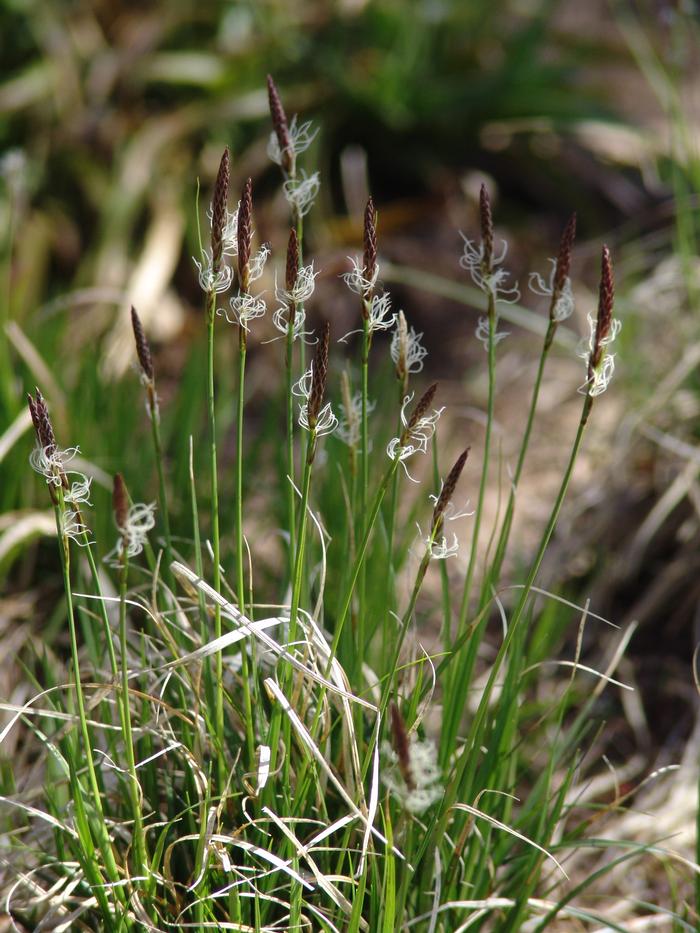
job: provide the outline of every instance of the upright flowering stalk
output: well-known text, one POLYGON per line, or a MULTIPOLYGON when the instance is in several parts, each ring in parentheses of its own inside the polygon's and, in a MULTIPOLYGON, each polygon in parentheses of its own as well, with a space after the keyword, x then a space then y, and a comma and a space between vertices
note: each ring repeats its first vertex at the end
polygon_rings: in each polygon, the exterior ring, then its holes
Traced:
MULTIPOLYGON (((397 636, 393 642, 385 681, 379 708, 382 715, 387 708, 403 643, 413 616, 416 604, 430 561, 446 557, 448 548, 442 533, 445 515, 454 495, 459 480, 467 460, 469 448, 466 448, 458 457, 448 475, 436 500, 432 516, 430 531, 425 541, 425 550, 420 563, 408 605, 402 617, 400 628, 397 636)), ((426 412, 419 414, 410 430, 415 434, 426 416, 426 412)))
MULTIPOLYGON (((213 563, 212 583, 216 591, 220 591, 220 544, 217 451, 214 373, 214 325, 216 317, 217 294, 228 290, 232 280, 232 272, 225 260, 225 238, 229 216, 228 211, 228 197, 230 182, 230 152, 225 148, 220 162, 213 194, 211 212, 211 275, 207 277, 200 272, 200 283, 205 293, 205 311, 207 323, 207 396, 210 444, 211 512, 213 563)), ((215 654, 215 683, 214 687, 215 705, 215 731, 220 753, 217 757, 220 763, 219 778, 223 783, 226 779, 223 750, 225 746, 224 739, 223 667, 221 652, 215 654)), ((220 605, 214 604, 214 638, 219 638, 222 634, 220 605)))
MULTIPOLYGON (((379 321, 379 328, 384 329, 385 312, 388 308, 381 310, 379 317, 373 316, 373 309, 376 300, 375 287, 378 276, 377 245, 377 212, 371 195, 365 207, 363 227, 363 252, 361 262, 354 258, 352 271, 343 275, 349 288, 359 295, 362 327, 361 366, 360 468, 360 516, 366 515, 369 478, 368 407, 368 367, 373 328, 373 322, 379 321)), ((364 639, 363 627, 364 623, 365 583, 366 573, 363 565, 360 574, 358 592, 358 626, 357 633, 361 652, 364 639)))
POLYGON ((549 280, 546 284, 541 275, 534 273, 530 275, 530 289, 536 294, 549 298, 549 319, 533 388, 525 429, 512 479, 509 497, 493 560, 483 584, 480 607, 483 608, 493 589, 497 586, 510 535, 517 491, 530 441, 545 365, 559 324, 573 313, 574 303, 570 277, 572 254, 576 231, 576 214, 572 213, 561 235, 557 257, 551 260, 552 269, 549 280))
MULTIPOLYGON (((253 228, 252 223, 252 181, 249 177, 243 186, 238 213, 237 240, 238 279, 239 287, 238 294, 231 302, 231 308, 238 326, 239 352, 236 435, 235 500, 236 584, 238 603, 241 612, 246 612, 246 599, 244 569, 243 500, 243 452, 245 389, 245 371, 247 351, 247 339, 250 321, 263 315, 266 307, 262 297, 251 295, 251 285, 262 273, 269 251, 268 246, 263 246, 254 257, 252 251, 253 228)), ((243 686, 248 750, 251 762, 254 755, 254 725, 247 652, 241 651, 243 686)))
POLYGON ((299 408, 299 425, 308 432, 301 493, 300 515, 295 554, 290 621, 290 641, 296 626, 296 618, 301 590, 301 583, 306 541, 307 517, 306 519, 312 465, 315 459, 318 439, 322 436, 333 432, 339 423, 333 413, 330 403, 324 403, 328 372, 330 325, 326 323, 317 347, 315 356, 309 368, 293 389, 293 393, 303 399, 299 408))
MULTIPOLYGON (((594 400, 600 393, 601 380, 610 378, 611 364, 606 362, 610 354, 609 346, 621 327, 613 317, 614 297, 613 269, 609 249, 603 246, 597 320, 590 318, 591 330, 586 357, 587 379, 581 390, 584 394, 583 406, 576 435, 558 493, 525 582, 509 619, 507 629, 483 692, 477 716, 473 720, 463 752, 455 766, 454 790, 445 800, 443 806, 449 809, 458 792, 465 800, 473 795, 473 780, 476 767, 474 749, 478 749, 484 740, 490 697, 517 628, 522 621, 545 554, 554 533, 581 446, 594 400)), ((458 691, 470 682, 479 640, 473 635, 467 647, 468 652, 455 659, 456 676, 453 680, 453 688, 458 691)), ((442 743, 445 754, 451 749, 461 721, 461 710, 448 711, 443 727, 442 743)), ((454 696, 465 695, 453 691, 454 696)))
POLYGON ((151 349, 136 309, 131 306, 131 320, 140 372, 141 381, 145 391, 147 412, 150 420, 159 487, 160 513, 165 536, 166 560, 167 573, 170 574, 170 566, 172 562, 172 546, 165 481, 162 444, 160 430, 160 420, 159 407, 151 349))
POLYGON ((494 230, 491 203, 487 188, 483 183, 480 190, 479 209, 481 232, 481 241, 479 246, 465 238, 464 252, 461 261, 462 267, 469 271, 475 284, 484 291, 487 297, 487 316, 480 318, 476 333, 477 338, 483 342, 488 354, 488 390, 487 415, 481 476, 474 523, 472 542, 460 607, 459 622, 459 632, 466 623, 478 553, 480 530, 490 462, 491 436, 494 417, 495 387, 496 345, 506 335, 498 332, 498 300, 516 300, 519 295, 517 288, 512 289, 504 288, 503 283, 509 274, 500 266, 507 252, 507 245, 504 240, 500 254, 496 256, 494 230))
MULTIPOLYGON (((286 256, 285 275, 285 301, 282 306, 286 308, 286 345, 285 364, 287 415, 287 440, 288 502, 290 582, 294 571, 294 544, 296 537, 296 503, 294 485, 294 418, 292 388, 293 378, 293 345, 297 320, 300 315, 299 301, 297 299, 297 288, 299 280, 299 242, 296 228, 291 227, 289 236, 286 256)), ((286 130, 286 122, 280 125, 286 130)), ((273 102, 271 97, 271 107, 273 102)))
POLYGON ((611 259, 608 247, 604 246, 602 252, 598 313, 595 322, 589 314, 590 335, 587 345, 582 349, 582 354, 587 361, 587 378, 581 390, 590 401, 589 409, 592 404, 592 400, 606 390, 614 372, 614 357, 609 348, 619 332, 621 326, 619 321, 613 318, 614 292, 614 279, 611 259))
POLYGON ((413 327, 409 328, 403 311, 399 310, 390 348, 390 355, 395 367, 395 372, 399 387, 399 399, 405 397, 408 391, 408 385, 409 375, 422 371, 427 351, 421 343, 423 333, 417 333, 413 327))
MULTIPOLYGON (((46 479, 54 509, 68 618, 70 645, 81 749, 72 732, 67 733, 65 744, 72 798, 75 809, 76 825, 83 850, 90 853, 85 874, 98 889, 106 882, 92 854, 96 842, 101 852, 109 881, 116 884, 120 876, 106 828, 101 789, 97 778, 80 672, 80 661, 71 580, 71 541, 85 544, 95 580, 97 573, 90 551, 87 528, 81 515, 81 505, 88 502, 89 482, 84 476, 68 469, 68 464, 78 449, 61 450, 58 446, 47 405, 38 388, 34 397, 28 394, 28 405, 36 436, 36 447, 29 459, 32 467, 46 479), (96 819, 89 822, 85 799, 90 799, 90 807, 95 809, 96 819), (80 774, 87 766, 88 790, 83 787, 80 774), (69 476, 78 476, 76 481, 69 480, 69 476)), ((110 653, 115 664, 108 621, 103 613, 110 653)), ((98 898, 106 908, 106 899, 97 892, 98 898)))
POLYGON ((280 167, 283 177, 283 192, 291 210, 292 222, 297 232, 300 250, 303 238, 303 218, 311 208, 318 192, 320 184, 318 171, 310 175, 298 169, 297 157, 309 148, 318 131, 312 129, 311 122, 299 123, 296 115, 288 121, 279 93, 272 76, 268 75, 267 79, 269 106, 273 128, 268 145, 268 157, 280 167))
MULTIPOLYGON (((338 424, 329 402, 325 402, 328 373, 330 338, 330 325, 326 321, 312 363, 293 389, 293 393, 302 399, 299 409, 299 424, 307 433, 307 437, 301 493, 291 595, 288 643, 293 646, 297 637, 298 616, 305 565, 305 555, 308 521, 307 517, 311 475, 319 438, 334 431, 338 424)), ((285 748, 290 740, 289 721, 285 719, 285 748)), ((285 777, 288 777, 289 762, 288 755, 285 764, 285 777)), ((291 683, 291 667, 288 674, 291 683)))

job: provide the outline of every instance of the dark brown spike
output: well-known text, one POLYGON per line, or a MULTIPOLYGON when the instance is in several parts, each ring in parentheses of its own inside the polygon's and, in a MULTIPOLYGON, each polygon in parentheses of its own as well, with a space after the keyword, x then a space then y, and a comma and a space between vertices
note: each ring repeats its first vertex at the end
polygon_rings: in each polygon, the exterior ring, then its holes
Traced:
POLYGON ((221 158, 214 189, 212 205, 211 241, 212 257, 212 270, 215 274, 220 271, 223 253, 223 234, 227 218, 228 196, 230 181, 230 156, 228 148, 225 148, 221 158))
POLYGON ((123 477, 121 473, 116 473, 113 479, 113 493, 112 497, 113 511, 117 528, 123 532, 127 524, 129 506, 127 489, 123 477))
POLYGON ((481 235, 483 250, 483 266, 488 272, 492 272, 494 240, 494 233, 491 203, 489 194, 485 184, 482 183, 480 190, 480 215, 481 235))
POLYGON ((57 445, 53 428, 46 403, 38 387, 36 389, 35 408, 39 425, 38 436, 42 447, 49 449, 49 453, 53 453, 57 449, 57 445))
POLYGON ((295 228, 291 228, 289 236, 286 258, 286 263, 285 286, 287 292, 291 293, 295 286, 297 281, 299 268, 299 248, 297 232, 295 228))
POLYGON ((250 262, 252 243, 252 179, 248 178, 243 188, 241 196, 238 219, 238 257, 239 283, 241 291, 248 292, 250 281, 250 262))
POLYGON ((442 520, 445 511, 454 494, 456 486, 467 460, 470 448, 468 446, 460 455, 453 466, 444 484, 433 511, 432 527, 434 532, 442 520))
POLYGON ((294 159, 293 147, 289 131, 287 118, 276 86, 272 76, 268 74, 267 81, 269 104, 274 132, 276 134, 281 154, 283 170, 288 173, 292 170, 294 159))
POLYGON ((412 430, 420 420, 426 413, 431 406, 438 387, 438 383, 433 383, 421 397, 417 403, 403 432, 402 441, 407 440, 412 430))
POLYGON ((593 346, 589 361, 588 378, 591 379, 603 356, 604 342, 611 332, 614 301, 614 277, 612 263, 609 248, 604 244, 602 251, 598 311, 593 346))
POLYGON ((397 704, 392 701, 390 709, 392 745, 397 756, 399 769, 408 790, 413 790, 415 785, 410 762, 409 740, 404 721, 397 704))
POLYGON ((27 399, 31 417, 38 443, 43 447, 43 445, 40 434, 40 422, 35 402, 31 394, 27 392, 27 399))
POLYGON ((372 197, 370 196, 367 203, 364 215, 363 242, 363 276, 367 281, 372 282, 376 276, 377 264, 377 234, 376 230, 377 214, 372 197))
POLYGON ((555 271, 553 292, 555 297, 561 294, 566 281, 570 274, 571 260, 571 256, 576 234, 576 230, 577 216, 575 211, 570 217, 561 236, 555 271))
POLYGON ((131 305, 131 317, 132 327, 134 335, 137 355, 142 372, 149 382, 153 382, 154 378, 154 372, 150 347, 143 328, 141 321, 135 308, 131 305))
MULTIPOLYGON (((291 228, 288 243, 286 259, 285 286, 288 295, 291 294, 297 283, 299 267, 299 247, 297 233, 295 228, 291 228)), ((289 326, 293 328, 296 311, 296 303, 290 300, 289 307, 289 326)))
POLYGON ((312 369, 312 382, 308 404, 308 422, 311 429, 315 428, 319 413, 323 404, 326 388, 328 369, 330 332, 330 325, 327 321, 324 326, 322 336, 318 343, 312 369))

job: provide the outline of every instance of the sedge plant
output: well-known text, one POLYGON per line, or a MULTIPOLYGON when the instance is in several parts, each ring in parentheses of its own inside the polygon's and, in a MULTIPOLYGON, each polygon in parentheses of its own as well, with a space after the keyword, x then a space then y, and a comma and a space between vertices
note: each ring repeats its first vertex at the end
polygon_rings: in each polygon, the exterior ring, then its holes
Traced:
MULTIPOLYGON (((281 168, 292 219, 272 323, 284 340, 276 345, 282 389, 271 446, 283 439, 278 482, 269 484, 269 509, 287 516, 277 576, 259 586, 250 573, 261 547, 250 506, 246 451, 255 422, 246 418, 246 366, 255 364, 268 298, 252 289, 271 253, 267 245, 254 252, 252 179, 245 180, 237 210, 228 210, 232 160, 225 149, 213 189, 209 242, 197 263, 204 297, 207 366, 200 398, 209 434, 202 456, 190 437, 190 487, 173 489, 162 439, 151 349, 136 312, 131 317, 151 425, 163 547, 153 536, 155 505, 131 501, 120 473, 113 484, 117 543, 104 561, 89 522, 89 479, 69 469, 74 452, 58 449, 42 394, 29 397, 36 442, 31 463, 45 480, 55 514, 69 658, 60 676, 44 668, 34 696, 14 709, 0 739, 19 729, 36 748, 37 766, 5 793, 4 904, 15 925, 122 931, 184 929, 371 931, 422 930, 621 929, 619 915, 645 923, 654 911, 619 890, 615 911, 595 897, 616 863, 670 858, 668 843, 614 842, 598 835, 606 810, 584 790, 597 764, 582 753, 595 744, 594 699, 615 680, 614 665, 601 672, 580 655, 560 661, 572 677, 552 679, 543 697, 543 645, 566 650, 559 633, 604 622, 540 596, 539 578, 590 423, 613 374, 616 321, 611 254, 603 248, 598 307, 584 345, 580 416, 549 514, 521 578, 510 579, 508 556, 538 397, 556 327, 573 305, 570 277, 575 220, 566 227, 549 285, 537 281, 550 299, 549 322, 525 419, 526 426, 506 507, 489 534, 497 546, 485 549, 486 491, 496 480, 490 448, 497 411, 501 304, 513 299, 486 187, 480 195, 480 238, 465 238, 462 266, 488 301, 475 335, 485 348, 488 386, 484 453, 479 464, 468 456, 470 439, 458 435, 443 455, 456 458, 442 482, 436 428, 451 416, 435 403, 440 387, 419 384, 426 351, 421 338, 382 288, 375 201, 365 211, 362 257, 353 259, 344 281, 359 298, 358 341, 333 341, 328 323, 315 336, 304 329, 317 272, 303 257, 303 221, 318 189, 318 175, 303 175, 296 160, 314 136, 310 124, 287 120, 277 87, 268 81, 273 126, 269 154, 281 168), (221 456, 216 344, 237 336, 236 398, 222 400, 233 415, 236 448, 231 464, 221 456), (573 878, 567 869, 587 847, 613 850, 607 862, 573 878), (190 533, 174 536, 166 513, 175 495, 191 520, 190 533), (221 489, 234 500, 232 527, 219 521, 221 489), (392 367, 400 391, 373 397, 392 367), (458 505, 469 491, 476 496, 472 513, 458 505), (418 518, 417 536, 405 528, 408 515, 418 518), (303 340, 316 340, 308 367, 303 340), (227 309, 216 305, 235 284, 227 309), (391 330, 386 346, 373 337, 391 330)), ((686 877, 678 868, 665 906, 681 924, 697 920, 684 902, 686 877)))

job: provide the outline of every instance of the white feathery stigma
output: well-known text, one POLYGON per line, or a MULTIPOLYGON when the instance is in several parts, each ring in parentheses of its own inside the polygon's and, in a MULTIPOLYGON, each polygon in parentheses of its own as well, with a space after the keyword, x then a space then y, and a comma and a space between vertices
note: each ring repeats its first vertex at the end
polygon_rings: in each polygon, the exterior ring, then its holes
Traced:
MULTIPOLYGON (((292 387, 292 394, 305 400, 300 404, 298 422, 300 426, 306 430, 310 430, 308 418, 308 404, 313 382, 313 361, 306 371, 292 387)), ((327 402, 319 411, 314 429, 317 437, 332 433, 338 427, 338 420, 332 410, 331 402, 327 402)))
MULTIPOLYGON (((613 317, 609 334, 599 342, 603 350, 600 361, 590 378, 579 387, 578 391, 582 394, 594 397, 602 394, 608 387, 613 375, 615 366, 615 354, 609 352, 607 348, 615 339, 621 330, 621 322, 613 317)), ((585 361, 587 365, 594 350, 595 344, 596 320, 589 312, 587 316, 589 327, 589 337, 581 341, 577 349, 577 355, 585 361)))
POLYGON ((296 211, 301 216, 306 215, 311 208, 320 188, 320 176, 317 171, 308 176, 302 171, 299 177, 286 180, 283 185, 283 192, 287 201, 296 211))
POLYGON ((213 292, 218 294, 227 291, 231 286, 233 279, 233 270, 222 260, 219 270, 215 273, 212 267, 212 260, 211 253, 208 249, 202 248, 202 260, 200 261, 193 257, 193 260, 198 270, 198 279, 200 287, 205 293, 213 292))
POLYGON ((365 278, 363 260, 357 257, 347 257, 352 265, 352 269, 341 276, 349 289, 359 295, 363 297, 375 287, 377 281, 379 269, 378 262, 376 265, 371 279, 365 278))
MULTIPOLYGON (((567 276, 555 303, 552 316, 554 322, 561 322, 570 317, 574 309, 574 300, 570 278, 567 276)), ((554 292, 557 260, 550 257, 549 261, 553 266, 547 283, 539 273, 530 273, 528 285, 530 289, 535 295, 552 298, 554 292)))
POLYGON ((424 365, 423 360, 427 355, 427 351, 421 342, 424 333, 418 333, 412 326, 408 328, 404 312, 400 310, 397 316, 397 324, 391 339, 390 352, 391 358, 396 366, 404 365, 406 373, 412 374, 420 372, 424 365))
POLYGON ((414 732, 408 740, 409 769, 412 786, 408 786, 400 770, 398 756, 388 742, 382 743, 382 750, 387 766, 382 772, 382 780, 393 796, 412 814, 421 814, 442 797, 443 791, 441 784, 442 776, 438 763, 435 743, 430 740, 419 740, 414 732))
POLYGON ((80 452, 78 447, 63 449, 53 446, 41 447, 37 445, 32 451, 29 458, 30 465, 36 472, 44 476, 48 485, 61 486, 63 481, 63 477, 66 473, 66 465, 80 452))
MULTIPOLYGON (((515 303, 521 298, 518 286, 507 287, 505 283, 511 273, 500 267, 506 258, 508 247, 507 240, 502 240, 501 253, 492 257, 490 270, 484 268, 484 243, 469 240, 464 234, 460 234, 464 242, 464 247, 459 265, 468 272, 477 288, 491 298, 495 307, 498 302, 515 303)), ((507 332, 498 332, 498 315, 494 314, 492 322, 487 315, 480 317, 475 333, 478 340, 488 349, 490 340, 497 344, 506 336, 507 332)))
POLYGON ((148 533, 155 525, 155 513, 156 503, 134 503, 129 507, 124 527, 118 527, 119 535, 118 541, 112 551, 105 557, 105 561, 113 566, 118 564, 124 556, 130 559, 141 553, 146 542, 148 533))
MULTIPOLYGON (((221 233, 222 247, 222 252, 224 256, 238 256, 238 225, 240 206, 240 200, 235 211, 226 210, 223 228, 221 233)), ((206 213, 211 226, 213 222, 213 208, 211 205, 206 213)))
MULTIPOLYGON (((432 413, 422 416, 411 429, 407 439, 402 443, 402 437, 393 437, 387 446, 387 454, 391 460, 396 460, 400 461, 410 481, 417 482, 410 475, 404 461, 416 453, 427 453, 428 442, 434 434, 438 420, 444 410, 444 406, 438 409, 434 409, 432 413)), ((414 397, 412 393, 404 398, 401 410, 401 422, 406 429, 409 421, 406 415, 406 409, 414 397)))
MULTIPOLYGON (((295 113, 290 122, 288 128, 292 152, 294 158, 308 149, 318 132, 318 128, 312 130, 312 121, 306 121, 300 124, 295 113)), ((282 154, 276 132, 272 131, 269 138, 267 149, 267 154, 271 161, 278 165, 282 164, 282 154)))
POLYGON ((265 302, 261 295, 255 296, 244 292, 240 292, 234 298, 230 299, 229 303, 231 311, 231 315, 224 309, 217 309, 217 314, 224 316, 228 322, 236 324, 248 332, 250 330, 249 325, 252 320, 263 317, 267 310, 265 302))
MULTIPOLYGON (((340 403, 340 417, 336 435, 345 444, 350 447, 357 448, 360 441, 360 436, 362 405, 362 392, 358 390, 349 400, 340 403)), ((374 409, 376 404, 368 399, 366 408, 368 416, 374 409)))

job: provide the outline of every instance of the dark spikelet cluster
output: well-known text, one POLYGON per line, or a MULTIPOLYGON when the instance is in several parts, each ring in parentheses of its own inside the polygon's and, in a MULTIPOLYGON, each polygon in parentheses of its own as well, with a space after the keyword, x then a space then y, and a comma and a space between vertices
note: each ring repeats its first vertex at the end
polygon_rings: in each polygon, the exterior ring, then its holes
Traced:
POLYGON ((432 525, 433 533, 437 530, 442 522, 444 513, 453 497, 457 484, 467 460, 470 448, 468 446, 459 456, 448 475, 434 508, 433 514, 432 525))
POLYGON ((112 502, 115 521, 117 527, 121 532, 125 529, 127 524, 129 504, 128 503, 128 494, 125 482, 121 473, 117 473, 114 477, 113 482, 113 487, 112 502))
POLYGON ((391 728, 392 746, 397 756, 399 769, 407 788, 411 790, 415 789, 415 784, 410 763, 409 742, 405 724, 400 711, 396 703, 392 702, 390 708, 391 728))
POLYGON ((311 429, 315 428, 319 413, 323 405, 326 387, 328 370, 330 326, 326 321, 321 339, 318 343, 312 370, 312 382, 308 405, 308 422, 311 429))
MULTIPOLYGON (((299 248, 297 232, 295 228, 291 228, 288 243, 286 258, 285 283, 285 288, 288 294, 291 294, 297 282, 299 267, 299 248)), ((291 327, 293 327, 296 313, 296 304, 290 301, 289 310, 289 322, 291 327)))
POLYGON ((252 244, 252 179, 248 178, 242 190, 238 221, 238 263, 240 288, 243 292, 247 292, 249 287, 250 268, 249 268, 252 244))
POLYGON ((483 257, 482 262, 485 270, 490 273, 492 270, 493 261, 494 233, 491 203, 489 194, 485 184, 482 184, 480 190, 480 196, 479 200, 481 235, 483 250, 483 257))
POLYGON ((220 163, 215 184, 212 202, 211 243, 212 255, 212 270, 215 274, 220 271, 223 254, 223 234, 227 217, 228 195, 230 180, 230 156, 228 148, 225 147, 220 163))
POLYGON ((561 236, 555 271, 553 292, 556 297, 560 294, 570 273, 572 249, 575 240, 577 216, 574 211, 570 217, 561 236))
POLYGON ((41 443, 40 434, 40 423, 36 406, 33 396, 29 393, 27 393, 27 397, 28 405, 37 440, 41 443))
POLYGON ((593 346, 589 361, 588 374, 590 380, 602 359, 605 341, 611 332, 614 301, 614 279, 612 263, 609 249, 606 244, 602 249, 601 272, 598 311, 593 346))
POLYGON ((437 383, 433 383, 419 399, 410 417, 401 439, 403 445, 406 442, 412 430, 425 415, 431 407, 438 387, 437 383))
POLYGON ((38 443, 40 447, 48 450, 49 455, 55 451, 57 446, 54 432, 46 403, 40 391, 37 386, 35 399, 28 393, 28 404, 38 443))
POLYGON ((276 86, 272 76, 268 74, 267 81, 269 104, 274 132, 276 134, 282 158, 282 169, 289 174, 293 168, 294 154, 286 115, 276 86))
POLYGON ((135 308, 131 306, 131 319, 139 365, 148 382, 152 383, 154 379, 154 372, 151 352, 149 343, 145 335, 141 321, 135 308))
POLYGON ((286 258, 285 287, 289 294, 294 288, 297 282, 299 267, 299 248, 297 232, 295 228, 291 228, 288 243, 286 258))
POLYGON ((363 277, 370 282, 374 280, 377 268, 377 235, 376 231, 377 213, 372 197, 370 196, 367 203, 364 216, 363 243, 363 277))

